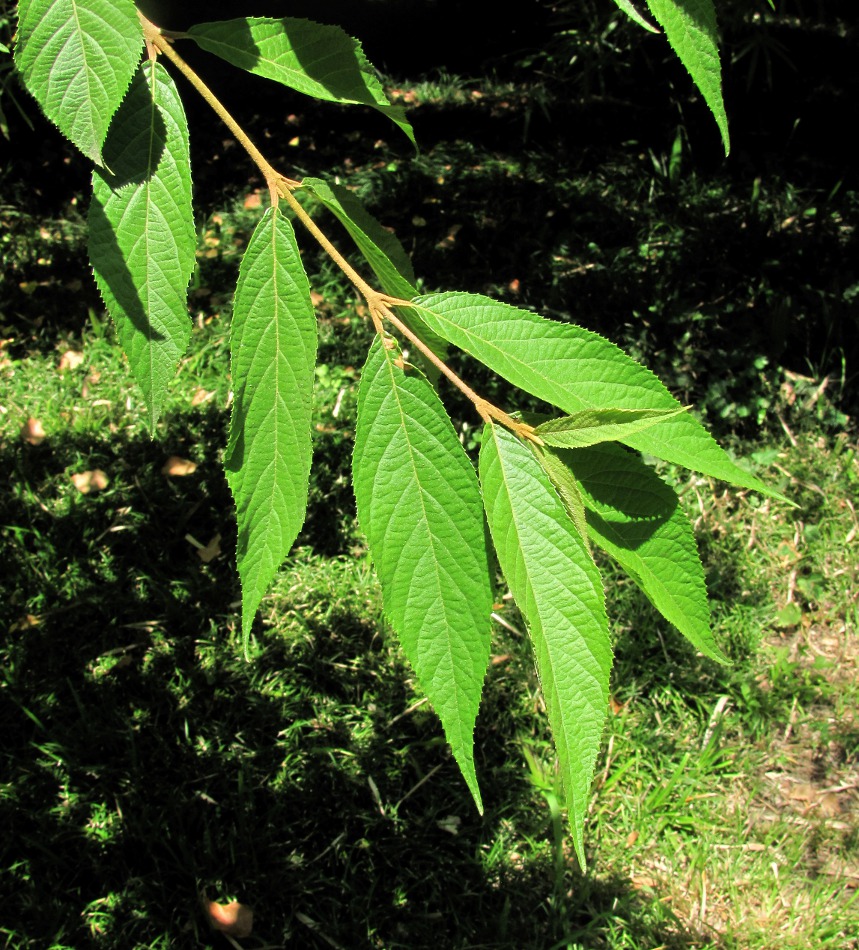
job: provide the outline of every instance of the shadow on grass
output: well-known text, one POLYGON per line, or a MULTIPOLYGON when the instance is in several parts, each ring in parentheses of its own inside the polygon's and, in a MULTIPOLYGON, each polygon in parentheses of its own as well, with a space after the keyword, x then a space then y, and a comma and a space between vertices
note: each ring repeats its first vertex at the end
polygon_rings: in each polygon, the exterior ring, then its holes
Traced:
MULTIPOLYGON (((97 434, 1 449, 0 462, 13 479, 2 499, 0 553, 5 567, 0 727, 3 731, 0 864, 4 909, 1 931, 15 947, 198 946, 213 940, 199 912, 199 897, 237 897, 255 906, 258 938, 275 946, 411 947, 603 947, 622 931, 639 946, 716 946, 684 931, 660 902, 634 890, 623 875, 579 874, 568 860, 562 880, 555 874, 549 811, 529 781, 515 739, 517 730, 545 731, 532 709, 527 720, 514 667, 531 667, 527 656, 491 668, 476 740, 487 814, 478 816, 427 706, 414 709, 409 670, 382 625, 378 597, 366 564, 343 554, 330 560, 305 548, 289 562, 266 607, 268 628, 245 663, 235 632, 238 589, 230 556, 202 565, 185 535, 207 541, 218 532, 229 550, 234 534, 229 496, 217 460, 225 423, 217 411, 171 418, 163 441, 97 434), (80 464, 108 471, 112 485, 99 495, 73 495, 65 471, 80 464), (159 469, 171 451, 199 461, 195 474, 171 481, 159 469)), ((345 552, 351 537, 319 539, 323 550, 345 552)), ((319 494, 319 506, 340 504, 319 494)), ((328 467, 344 447, 334 445, 328 467)))

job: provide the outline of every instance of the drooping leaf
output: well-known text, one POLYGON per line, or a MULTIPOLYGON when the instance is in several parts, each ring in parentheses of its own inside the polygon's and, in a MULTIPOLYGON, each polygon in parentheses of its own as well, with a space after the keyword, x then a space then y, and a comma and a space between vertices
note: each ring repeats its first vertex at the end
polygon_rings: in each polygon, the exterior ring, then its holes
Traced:
POLYGON ((548 714, 558 754, 575 847, 581 866, 585 867, 583 832, 593 774, 608 706, 608 689, 612 658, 600 576, 587 547, 536 458, 520 440, 505 429, 492 424, 485 426, 480 455, 480 478, 489 525, 500 564, 518 607, 527 621, 548 714))
POLYGON ((562 502, 569 516, 582 538, 587 542, 589 533, 586 517, 584 502, 578 483, 570 470, 552 449, 529 441, 529 446, 548 477, 562 502))
POLYGON ((636 8, 629 0, 614 0, 617 6, 635 22, 646 30, 655 33, 660 33, 659 29, 649 22, 636 8))
POLYGON ((605 409, 585 410, 540 424, 535 431, 547 445, 562 448, 578 448, 609 441, 621 441, 685 411, 682 406, 675 409, 605 409))
POLYGON ((377 276, 382 290, 390 296, 409 299, 415 295, 415 277, 410 259, 396 236, 386 229, 371 215, 353 192, 340 185, 332 184, 316 178, 309 177, 302 180, 302 188, 310 193, 342 223, 377 276))
MULTIPOLYGON (((445 293, 415 298, 413 304, 431 329, 515 385, 570 414, 586 410, 605 408, 675 410, 683 408, 656 376, 602 336, 572 324, 560 323, 477 294, 445 293)), ((734 463, 701 424, 688 412, 683 412, 624 439, 624 443, 649 454, 711 476, 781 499, 780 495, 734 463)))
POLYGON ((730 149, 729 133, 722 92, 716 13, 713 0, 647 0, 649 9, 664 31, 671 46, 691 76, 695 84, 701 92, 719 127, 726 155, 730 149))
POLYGON ((318 334, 307 281, 292 226, 279 209, 268 209, 254 231, 241 264, 233 308, 231 336, 231 370, 235 390, 225 468, 238 513, 237 564, 242 586, 242 626, 246 651, 254 615, 265 592, 300 531, 305 518, 312 447, 311 438, 312 394, 318 334))
POLYGON ((591 540, 617 561, 643 591, 660 613, 682 633, 701 652, 720 663, 727 662, 712 633, 705 580, 692 527, 679 504, 675 492, 641 459, 618 445, 604 444, 571 451, 562 449, 554 453, 561 464, 567 467, 581 488, 591 540))
POLYGON ((83 153, 99 165, 103 165, 102 149, 109 126, 135 73, 143 44, 142 30, 133 0, 21 0, 18 4, 18 29, 15 60, 24 82, 47 116, 83 153))
POLYGON ((366 535, 381 586, 385 613, 422 685, 441 719, 448 742, 478 807, 482 810, 473 757, 473 733, 489 654, 492 599, 481 499, 476 474, 433 387, 419 371, 401 368, 399 357, 376 339, 361 376, 353 470, 359 522, 366 535))
POLYGON ((104 157, 111 171, 96 169, 93 176, 93 199, 89 212, 89 254, 98 287, 113 320, 136 381, 141 387, 148 407, 150 428, 154 428, 162 410, 168 385, 187 346, 191 328, 186 303, 187 286, 195 263, 196 236, 191 203, 191 183, 187 122, 175 85, 161 65, 148 61, 139 68, 105 142, 104 157))
POLYGON ((414 144, 414 134, 403 108, 390 103, 373 67, 366 58, 360 43, 337 26, 320 24, 307 19, 247 17, 199 24, 190 28, 186 34, 204 49, 251 73, 273 80, 312 97, 328 101, 368 105, 383 113, 402 129, 414 144))
MULTIPOLYGON (((304 178, 301 189, 305 189, 340 220, 377 276, 381 289, 390 296, 408 300, 416 294, 414 273, 410 259, 397 238, 383 227, 364 207, 358 198, 346 188, 314 178, 304 178)), ((446 342, 430 330, 420 319, 414 310, 406 310, 402 315, 407 326, 440 357, 444 358, 447 351, 446 342)), ((433 383, 437 383, 438 371, 431 363, 422 361, 419 365, 433 383)))

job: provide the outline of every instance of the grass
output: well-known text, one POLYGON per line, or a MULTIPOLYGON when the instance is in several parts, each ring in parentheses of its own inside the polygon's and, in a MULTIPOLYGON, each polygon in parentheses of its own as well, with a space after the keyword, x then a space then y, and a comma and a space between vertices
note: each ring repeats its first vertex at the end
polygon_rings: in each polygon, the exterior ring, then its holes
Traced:
MULTIPOLYGON (((800 505, 795 511, 666 467, 696 527, 719 641, 733 661, 727 669, 696 656, 633 586, 604 564, 616 659, 612 703, 586 834, 589 870, 577 869, 559 805, 561 797, 543 706, 521 619, 502 589, 475 749, 487 813, 478 817, 436 721, 389 632, 353 507, 349 470, 357 381, 370 331, 342 279, 307 251, 320 316, 311 506, 299 541, 265 601, 246 663, 239 642, 232 505, 221 469, 230 392, 226 373, 230 287, 260 211, 254 182, 201 221, 191 343, 154 440, 144 429, 141 405, 85 273, 83 222, 74 205, 51 217, 4 208, 0 457, 9 487, 0 495, 0 944, 10 948, 179 948, 229 945, 209 929, 200 902, 206 898, 250 903, 255 908, 253 947, 767 950, 786 947, 859 947, 857 494, 859 445, 844 415, 846 375, 755 363, 728 350, 737 324, 715 312, 721 282, 737 284, 720 313, 737 314, 750 288, 757 304, 791 300, 826 305, 833 328, 846 278, 821 253, 817 284, 795 267, 818 248, 840 258, 852 247, 851 198, 816 217, 815 229, 779 223, 809 207, 809 194, 775 186, 753 206, 739 202, 739 184, 679 177, 644 151, 616 168, 523 145, 522 113, 502 106, 508 90, 493 91, 496 119, 510 111, 508 132, 480 147, 456 141, 458 118, 413 162, 401 162, 387 145, 336 168, 408 242, 422 271, 445 283, 582 319, 599 300, 615 337, 625 336, 684 396, 700 397, 724 437, 743 425, 754 441, 729 443, 800 505), (754 228, 780 235, 780 266, 795 277, 787 292, 777 269, 753 284, 726 236, 754 228), (721 270, 701 271, 686 294, 664 274, 693 274, 709 227, 725 238, 721 270), (108 480, 102 490, 81 494, 71 476, 100 469, 108 480), (22 439, 21 427, 37 418, 46 435, 37 445, 22 439), (189 461, 184 475, 164 472, 171 456, 189 461), (743 362, 745 377, 725 391, 730 367, 743 362)), ((476 121, 474 88, 446 77, 417 90, 432 123, 433 98, 476 121)), ((467 418, 455 399, 449 403, 468 445, 467 418)))

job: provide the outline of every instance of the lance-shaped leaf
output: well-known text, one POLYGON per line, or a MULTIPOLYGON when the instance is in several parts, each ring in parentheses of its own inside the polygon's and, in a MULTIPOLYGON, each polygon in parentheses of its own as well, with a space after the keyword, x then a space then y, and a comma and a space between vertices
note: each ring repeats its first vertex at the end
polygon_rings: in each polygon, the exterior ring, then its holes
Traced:
POLYGON ((610 441, 621 441, 685 411, 682 406, 672 410, 644 409, 606 409, 586 410, 540 424, 535 431, 547 445, 562 448, 579 448, 610 441))
POLYGON ((133 0, 21 0, 18 4, 18 28, 15 60, 24 82, 47 116, 82 152, 99 165, 104 164, 102 149, 111 119, 118 109, 137 67, 143 43, 142 31, 133 0))
POLYGON ((396 236, 386 229, 371 215, 353 192, 340 185, 332 184, 316 178, 304 178, 301 185, 343 224, 379 280, 382 291, 391 296, 410 300, 415 294, 415 277, 410 259, 396 236))
POLYGON ((577 481, 583 495, 589 532, 594 543, 612 556, 644 592, 659 612, 682 633, 701 652, 720 663, 728 662, 717 644, 710 628, 710 613, 704 576, 691 524, 680 506, 675 492, 642 460, 620 446, 605 444, 574 451, 560 450, 554 454, 577 481))
POLYGON ((722 94, 716 15, 713 0, 647 0, 648 7, 656 20, 662 27, 671 46, 691 76, 695 84, 701 92, 719 127, 726 155, 730 148, 728 125, 722 94))
POLYGON ((401 368, 400 358, 375 340, 361 375, 353 470, 359 522, 366 535, 381 586, 385 612, 421 684, 441 719, 448 742, 478 807, 482 810, 473 757, 473 734, 489 652, 492 599, 481 498, 476 474, 433 387, 419 371, 401 368))
MULTIPOLYGON (((415 298, 413 304, 431 329, 517 386, 568 413, 604 408, 675 410, 683 408, 656 376, 600 335, 572 324, 557 322, 480 295, 461 293, 445 293, 415 298)), ((663 419, 659 424, 624 438, 624 443, 656 457, 777 498, 782 496, 735 464, 700 423, 689 412, 681 412, 673 418, 663 419)))
POLYGON ((360 42, 348 35, 339 27, 296 18, 264 18, 249 17, 198 24, 190 28, 186 34, 204 49, 251 73, 273 80, 312 97, 328 101, 369 105, 384 114, 403 130, 414 144, 414 133, 402 107, 390 103, 373 67, 366 58, 360 42))
POLYGON ((485 426, 480 455, 480 476, 488 522, 500 564, 520 611, 526 619, 560 763, 573 837, 579 861, 585 867, 583 832, 595 764, 607 711, 609 679, 612 657, 600 575, 585 544, 535 456, 517 437, 497 425, 485 426))
POLYGON ((196 239, 191 202, 191 183, 187 124, 181 102, 171 77, 159 64, 148 61, 142 64, 116 117, 105 145, 104 156, 111 171, 96 169, 93 178, 93 198, 89 213, 89 254, 97 283, 148 407, 150 427, 154 428, 163 406, 168 385, 187 346, 191 328, 186 305, 187 286, 194 266, 196 239))
POLYGON ((529 441, 529 446, 553 485, 569 516, 582 538, 587 541, 590 533, 588 527, 583 497, 578 483, 569 468, 551 448, 529 441))
POLYGON ((234 395, 225 468, 238 513, 237 564, 242 586, 242 625, 246 650, 253 619, 259 603, 304 523, 312 449, 311 436, 312 392, 317 344, 317 328, 308 284, 291 224, 277 208, 268 210, 255 229, 241 264, 234 302, 231 335, 231 365, 234 395))
MULTIPOLYGON (((375 273, 384 292, 393 297, 409 299, 416 294, 414 273, 410 259, 397 238, 383 227, 364 207, 358 198, 346 188, 314 178, 304 178, 301 189, 305 189, 340 220, 375 273)), ((402 313, 403 322, 440 357, 446 357, 447 343, 421 321, 415 310, 411 309, 402 313)), ((434 384, 438 379, 439 372, 428 360, 420 363, 422 369, 434 384)))

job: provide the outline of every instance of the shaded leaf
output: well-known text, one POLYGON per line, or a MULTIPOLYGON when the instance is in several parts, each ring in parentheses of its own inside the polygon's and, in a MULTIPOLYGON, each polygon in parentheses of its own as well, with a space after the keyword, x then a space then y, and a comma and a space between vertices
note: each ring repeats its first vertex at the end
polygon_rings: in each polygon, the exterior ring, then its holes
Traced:
POLYGON ((484 430, 480 454, 480 477, 489 526, 501 568, 527 624, 559 760, 575 848, 582 867, 586 867, 583 832, 596 759, 607 714, 612 657, 600 575, 586 545, 533 453, 516 436, 499 426, 488 424, 484 430))
POLYGON ((492 597, 481 499, 476 474, 438 397, 428 380, 416 370, 403 371, 395 353, 376 340, 371 348, 360 382, 353 474, 359 521, 367 538, 381 586, 386 617, 397 634, 423 688, 440 717, 449 744, 477 805, 482 810, 473 757, 473 733, 489 656, 492 597))
POLYGON ((720 663, 728 662, 717 644, 710 628, 710 613, 704 576, 691 524, 680 506, 675 492, 641 459, 618 445, 604 444, 574 451, 559 450, 557 456, 577 480, 583 495, 588 526, 593 542, 611 555, 639 586, 660 613, 682 633, 702 653, 720 663))
POLYGON ((137 66, 143 44, 142 30, 133 0, 21 0, 18 4, 18 29, 15 60, 24 82, 47 116, 83 153, 99 165, 103 165, 102 148, 112 118, 119 107, 137 66))
POLYGON ((196 235, 191 204, 191 183, 187 122, 173 81, 161 65, 148 61, 138 71, 111 128, 104 151, 111 172, 96 170, 93 177, 93 199, 89 212, 89 255, 100 291, 148 407, 150 427, 154 427, 162 411, 171 379, 190 338, 191 327, 186 304, 188 283, 195 264, 196 235))
MULTIPOLYGON (((560 323, 483 296, 463 293, 445 293, 415 298, 414 303, 422 319, 437 333, 517 386, 568 413, 602 408, 679 410, 683 408, 656 376, 603 337, 572 324, 560 323)), ((689 412, 682 412, 652 427, 624 438, 624 443, 656 457, 777 498, 782 496, 734 463, 701 424, 689 412)))
POLYGON ((360 43, 337 26, 320 24, 307 19, 247 17, 194 25, 186 34, 204 49, 251 73, 273 80, 307 95, 323 100, 372 106, 390 118, 414 142, 414 135, 403 108, 390 103, 372 65, 367 60, 360 43))
POLYGON ((311 452, 311 408, 318 331, 309 289, 292 226, 278 208, 269 208, 256 227, 241 264, 234 302, 231 335, 231 368, 235 389, 225 467, 237 510, 238 530, 236 557, 242 586, 242 627, 246 650, 254 615, 272 579, 295 540, 305 519, 311 452))

